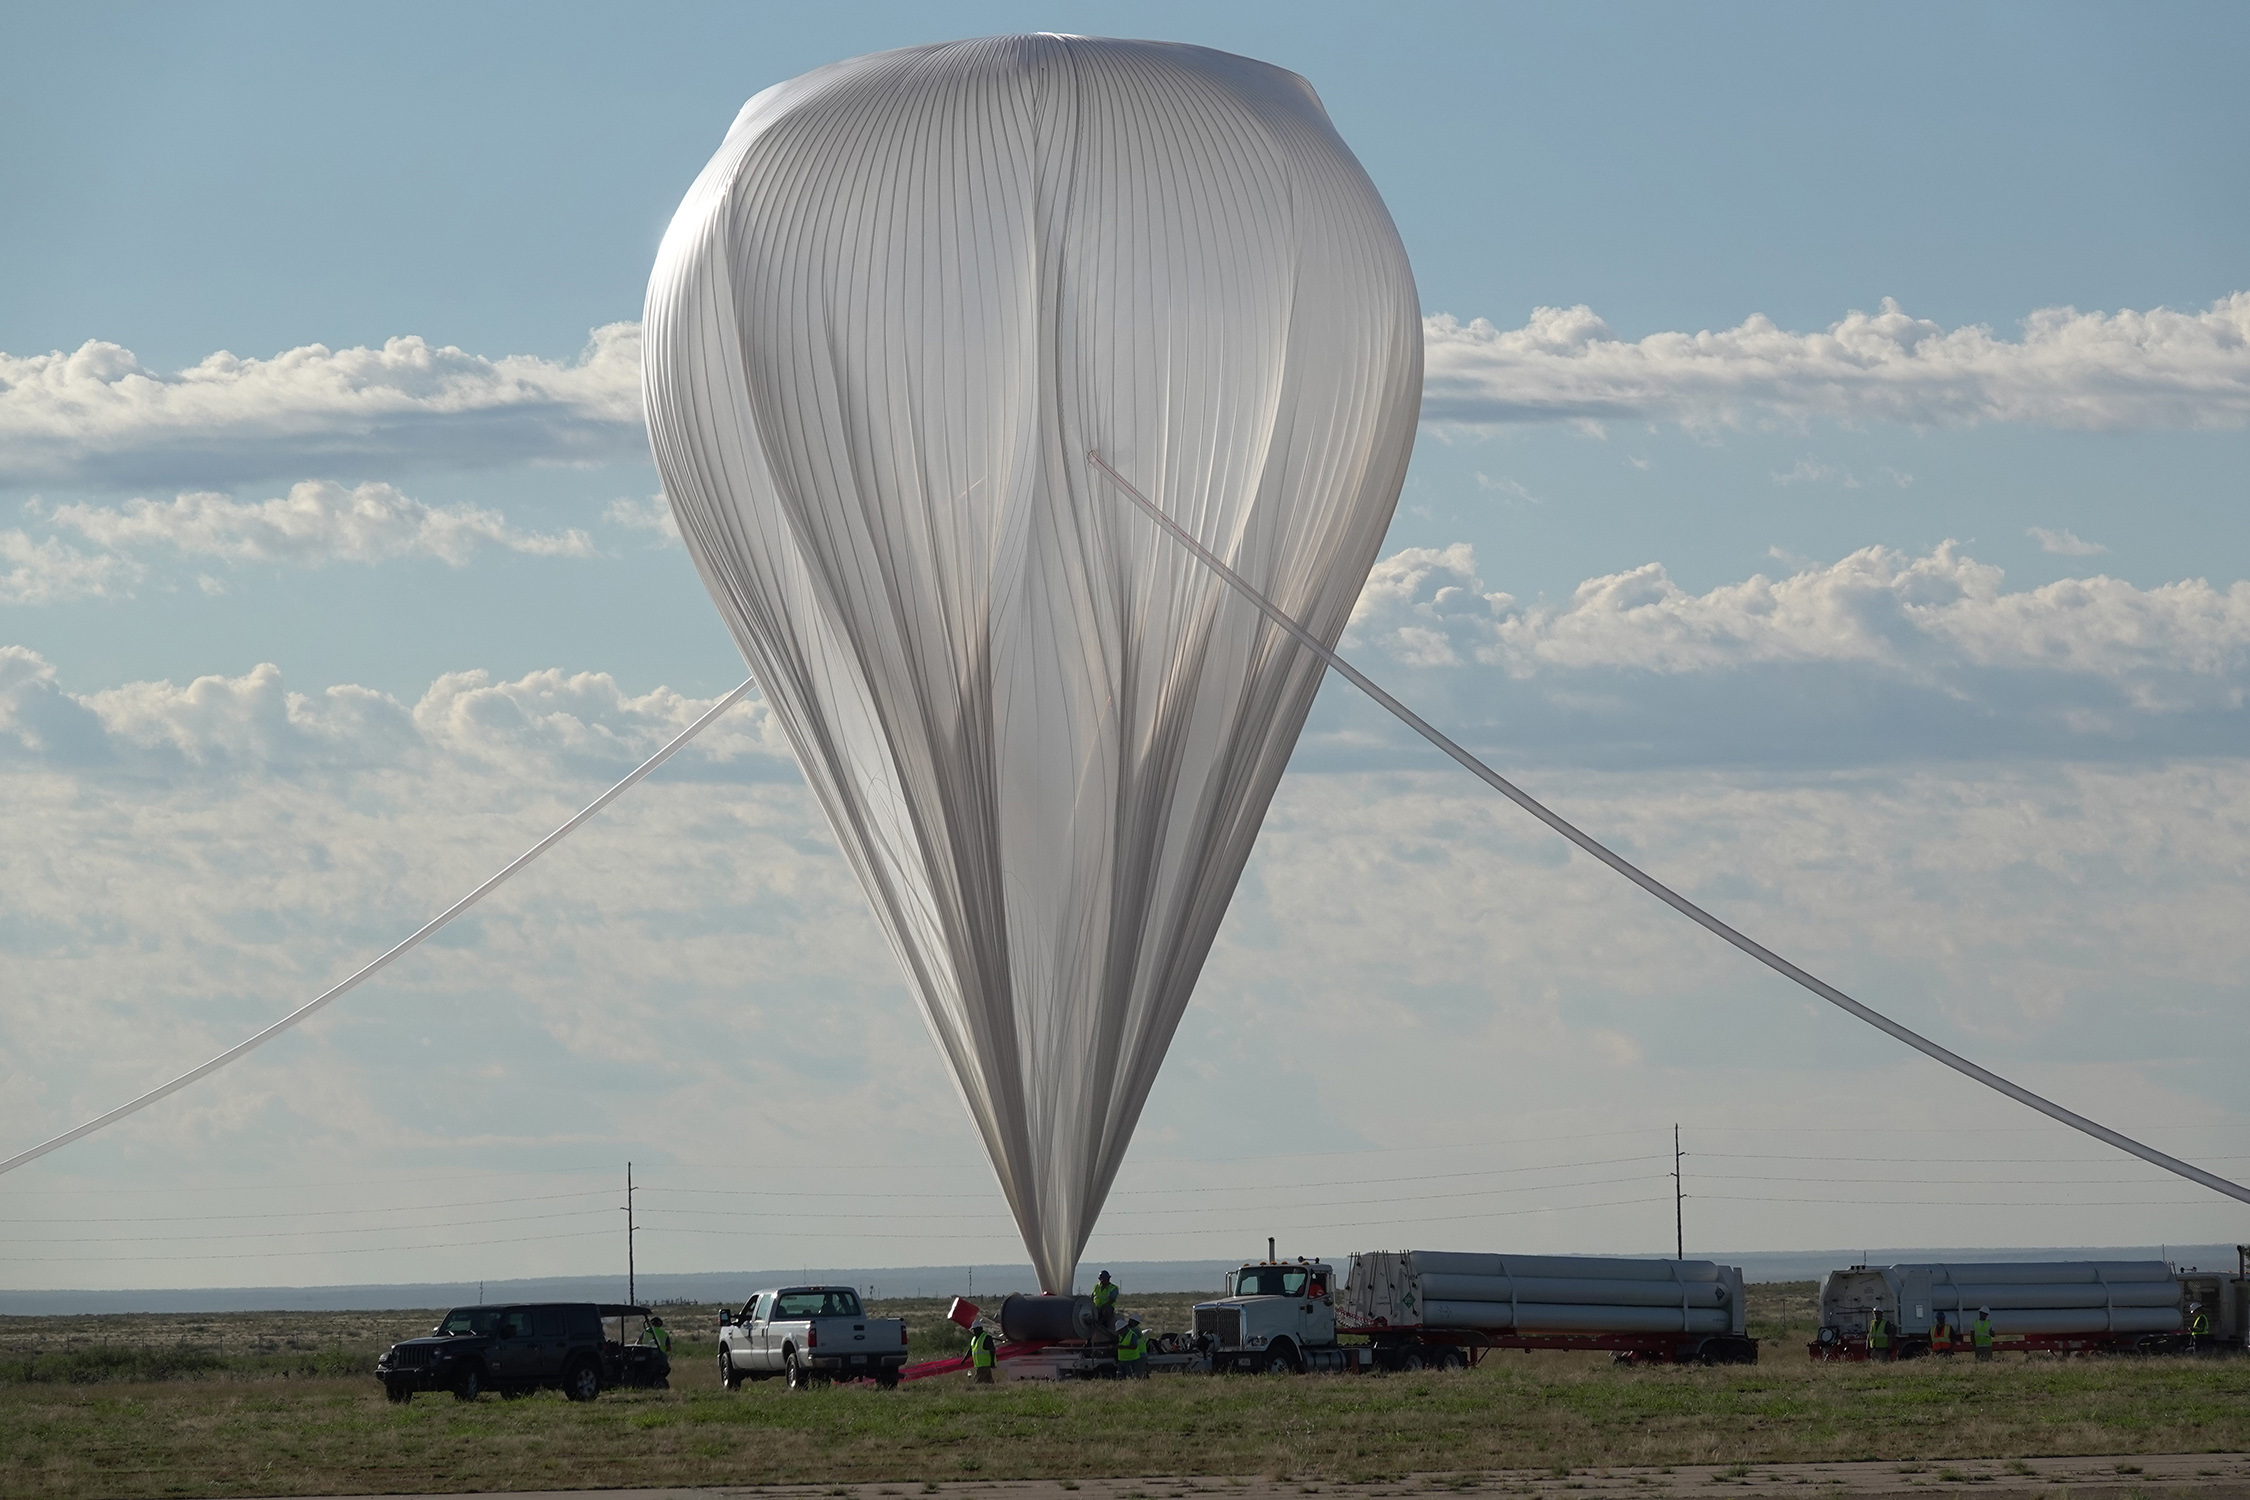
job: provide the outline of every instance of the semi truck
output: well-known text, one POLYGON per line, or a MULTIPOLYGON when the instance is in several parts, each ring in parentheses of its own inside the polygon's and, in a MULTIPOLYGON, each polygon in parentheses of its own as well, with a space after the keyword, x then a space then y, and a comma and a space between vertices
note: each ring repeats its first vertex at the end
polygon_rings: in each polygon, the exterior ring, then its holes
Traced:
POLYGON ((1332 1264, 1314 1259, 1251 1261, 1229 1275, 1226 1297, 1194 1307, 1194 1335, 1216 1371, 1403 1370, 1473 1365, 1493 1348, 1596 1350, 1633 1362, 1754 1363, 1759 1344, 1747 1335, 1741 1270, 1712 1262, 1584 1256, 1526 1256, 1434 1251, 1382 1251, 1354 1254, 1340 1282, 1332 1264))
POLYGON ((2163 1260, 2134 1261, 1922 1263, 1851 1267, 1827 1273, 1820 1287, 1821 1324, 1807 1350, 1815 1359, 1866 1359, 1870 1321, 1878 1311, 1890 1322, 1892 1358, 1911 1358, 1931 1352, 1940 1321, 1951 1329, 1951 1343, 1964 1344, 1980 1309, 1988 1309, 1997 1347, 2024 1351, 2165 1353, 2243 1347, 2250 1307, 2250 1264, 2231 1275, 2178 1270, 2163 1260), (2200 1309, 2208 1328, 2200 1338, 2191 1334, 2191 1307, 2200 1309))

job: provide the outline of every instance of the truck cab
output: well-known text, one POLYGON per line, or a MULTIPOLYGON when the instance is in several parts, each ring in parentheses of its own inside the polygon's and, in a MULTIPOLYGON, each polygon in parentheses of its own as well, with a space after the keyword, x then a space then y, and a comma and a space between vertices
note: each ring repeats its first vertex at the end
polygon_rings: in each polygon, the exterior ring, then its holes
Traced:
POLYGON ((1194 1333, 1209 1355, 1214 1372, 1301 1372, 1310 1369, 1346 1369, 1363 1351, 1338 1348, 1333 1297, 1338 1280, 1331 1264, 1302 1258, 1292 1261, 1271 1260, 1247 1263, 1227 1277, 1227 1296, 1194 1306, 1194 1333))

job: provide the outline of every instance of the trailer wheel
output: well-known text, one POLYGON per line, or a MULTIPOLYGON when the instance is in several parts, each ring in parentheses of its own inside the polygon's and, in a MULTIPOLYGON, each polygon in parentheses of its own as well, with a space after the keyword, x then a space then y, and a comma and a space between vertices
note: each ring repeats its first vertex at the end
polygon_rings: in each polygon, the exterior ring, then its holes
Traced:
POLYGON ((1395 1367, 1400 1372, 1415 1372, 1425 1368, 1425 1360, 1419 1349, 1408 1349, 1398 1357, 1395 1367))

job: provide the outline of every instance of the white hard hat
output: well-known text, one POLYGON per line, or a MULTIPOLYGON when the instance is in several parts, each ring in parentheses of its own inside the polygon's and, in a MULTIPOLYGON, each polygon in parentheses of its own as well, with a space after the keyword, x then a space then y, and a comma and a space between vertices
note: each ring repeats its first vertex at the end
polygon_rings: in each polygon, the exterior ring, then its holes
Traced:
POLYGON ((1978 1310, 1980 1316, 1989 1316, 1991 1309, 1987 1306, 1981 1306, 1978 1310))

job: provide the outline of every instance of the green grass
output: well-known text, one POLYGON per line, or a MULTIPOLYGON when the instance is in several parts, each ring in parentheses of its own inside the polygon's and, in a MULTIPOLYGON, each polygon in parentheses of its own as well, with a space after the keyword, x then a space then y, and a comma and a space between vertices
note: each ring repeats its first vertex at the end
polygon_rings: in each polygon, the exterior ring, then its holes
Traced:
POLYGON ((1629 1369, 1574 1356, 1500 1355, 1475 1372, 1386 1377, 1160 1377, 1145 1383, 971 1387, 953 1378, 886 1392, 860 1387, 793 1393, 770 1382, 723 1394, 697 1366, 670 1392, 615 1392, 586 1407, 550 1395, 469 1405, 425 1395, 406 1408, 388 1407, 371 1379, 200 1379, 147 1384, 22 1382, 0 1388, 0 1494, 27 1497, 296 1494, 641 1485, 1265 1474, 1318 1482, 1530 1468, 1558 1474, 1615 1464, 1742 1464, 1805 1460, 1949 1461, 2061 1454, 2250 1450, 2250 1361, 2010 1360, 1982 1366, 1815 1366, 1799 1357, 1748 1369, 1629 1369))

